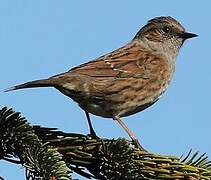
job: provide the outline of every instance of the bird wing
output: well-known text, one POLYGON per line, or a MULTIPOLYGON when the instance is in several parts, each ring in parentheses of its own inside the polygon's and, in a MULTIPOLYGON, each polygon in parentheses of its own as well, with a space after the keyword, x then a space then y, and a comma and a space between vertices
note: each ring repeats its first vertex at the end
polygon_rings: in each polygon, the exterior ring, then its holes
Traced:
POLYGON ((100 57, 93 61, 83 64, 72 69, 65 74, 72 74, 70 75, 77 74, 86 75, 90 77, 100 78, 111 77, 131 77, 142 76, 144 72, 144 61, 146 61, 148 57, 147 58, 147 53, 145 49, 140 44, 140 42, 133 41, 119 49, 100 57))
MULTIPOLYGON (((90 104, 91 111, 93 110, 91 105, 95 106, 95 105, 103 107, 106 106, 106 107, 111 105, 111 102, 119 104, 125 102, 125 99, 121 97, 130 98, 134 98, 134 94, 138 98, 137 92, 139 92, 139 95, 144 98, 143 103, 147 103, 149 97, 150 98, 151 94, 157 98, 158 95, 154 94, 155 90, 159 91, 159 89, 161 86, 162 82, 159 80, 167 66, 160 55, 154 53, 148 49, 145 49, 143 44, 137 41, 133 41, 123 47, 105 55, 100 57, 93 61, 86 63, 74 68, 67 72, 53 77, 51 81, 58 90, 70 97, 80 104, 81 107, 85 109, 89 109, 88 104, 90 104), (145 97, 144 94, 148 94, 149 96, 145 97), (119 97, 115 94, 119 94, 119 97)), ((150 101, 155 101, 151 98, 150 101)))

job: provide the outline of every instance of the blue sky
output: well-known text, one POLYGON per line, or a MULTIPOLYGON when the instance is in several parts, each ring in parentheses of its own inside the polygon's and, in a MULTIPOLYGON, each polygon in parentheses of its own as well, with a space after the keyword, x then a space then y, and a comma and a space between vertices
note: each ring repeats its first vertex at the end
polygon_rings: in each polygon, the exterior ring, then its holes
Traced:
MULTIPOLYGON (((75 1, 64 0, 60 1, 52 0, 38 0, 34 1, 20 0, 12 0, 8 1, 0 1, 0 52, 1 68, 0 75, 1 79, 0 90, 26 81, 48 77, 66 71, 70 68, 93 59, 119 47, 130 41, 139 29, 151 18, 162 15, 169 15, 180 21, 188 31, 196 33, 200 36, 187 41, 182 48, 178 57, 176 73, 170 87, 165 95, 154 105, 141 113, 125 118, 125 123, 135 132, 143 146, 150 151, 157 153, 174 155, 179 156, 186 153, 191 149, 198 150, 202 153, 206 152, 211 157, 211 131, 210 108, 211 88, 210 71, 211 63, 209 55, 211 51, 210 40, 211 19, 210 6, 210 1, 171 1, 142 1, 136 0, 126 1, 114 0, 100 1, 96 0, 88 1, 79 0, 75 1)), ((38 124, 43 126, 56 127, 67 132, 88 133, 87 125, 83 111, 70 99, 52 88, 41 88, 39 89, 30 89, 7 93, 0 92, 1 107, 6 106, 13 107, 15 111, 20 111, 33 124, 38 124)), ((95 130, 99 136, 108 138, 129 137, 114 121, 95 116, 91 116, 95 130)), ((21 167, 0 161, 0 175, 8 179, 23 179, 24 172, 21 167)), ((76 175, 73 177, 83 179, 76 175)))

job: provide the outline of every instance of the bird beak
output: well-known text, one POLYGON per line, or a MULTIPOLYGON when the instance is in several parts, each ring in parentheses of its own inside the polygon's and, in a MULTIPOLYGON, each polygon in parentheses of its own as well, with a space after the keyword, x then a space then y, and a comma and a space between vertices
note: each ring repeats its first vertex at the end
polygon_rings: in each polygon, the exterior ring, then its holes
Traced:
POLYGON ((196 34, 186 32, 182 34, 182 38, 185 40, 191 38, 199 36, 196 34))

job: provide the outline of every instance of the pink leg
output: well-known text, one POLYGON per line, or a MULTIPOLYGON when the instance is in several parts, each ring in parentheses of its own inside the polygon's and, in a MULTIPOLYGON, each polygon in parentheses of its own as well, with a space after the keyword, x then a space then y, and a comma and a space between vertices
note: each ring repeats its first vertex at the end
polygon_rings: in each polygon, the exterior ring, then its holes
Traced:
POLYGON ((113 119, 117 121, 120 125, 127 133, 130 137, 137 147, 138 147, 142 150, 146 151, 141 145, 135 135, 126 125, 121 119, 119 116, 114 116, 114 118, 113 119))

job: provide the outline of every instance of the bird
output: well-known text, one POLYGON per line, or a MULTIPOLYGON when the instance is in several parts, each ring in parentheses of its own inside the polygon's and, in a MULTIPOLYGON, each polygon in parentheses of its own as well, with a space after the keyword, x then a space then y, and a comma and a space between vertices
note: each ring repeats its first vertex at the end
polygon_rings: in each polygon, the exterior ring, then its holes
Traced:
POLYGON ((137 147, 144 149, 134 133, 127 127, 122 118, 142 111, 157 102, 167 89, 171 81, 175 71, 177 55, 185 40, 198 36, 197 34, 186 32, 185 28, 175 19, 170 16, 159 16, 149 20, 137 33, 134 38, 120 48, 73 68, 66 72, 43 79, 31 81, 6 89, 5 92, 9 91, 27 88, 46 87, 53 87, 76 102, 85 112, 88 122, 91 134, 96 135, 89 116, 90 113, 99 116, 112 119, 119 123, 121 127, 125 130, 137 147))

